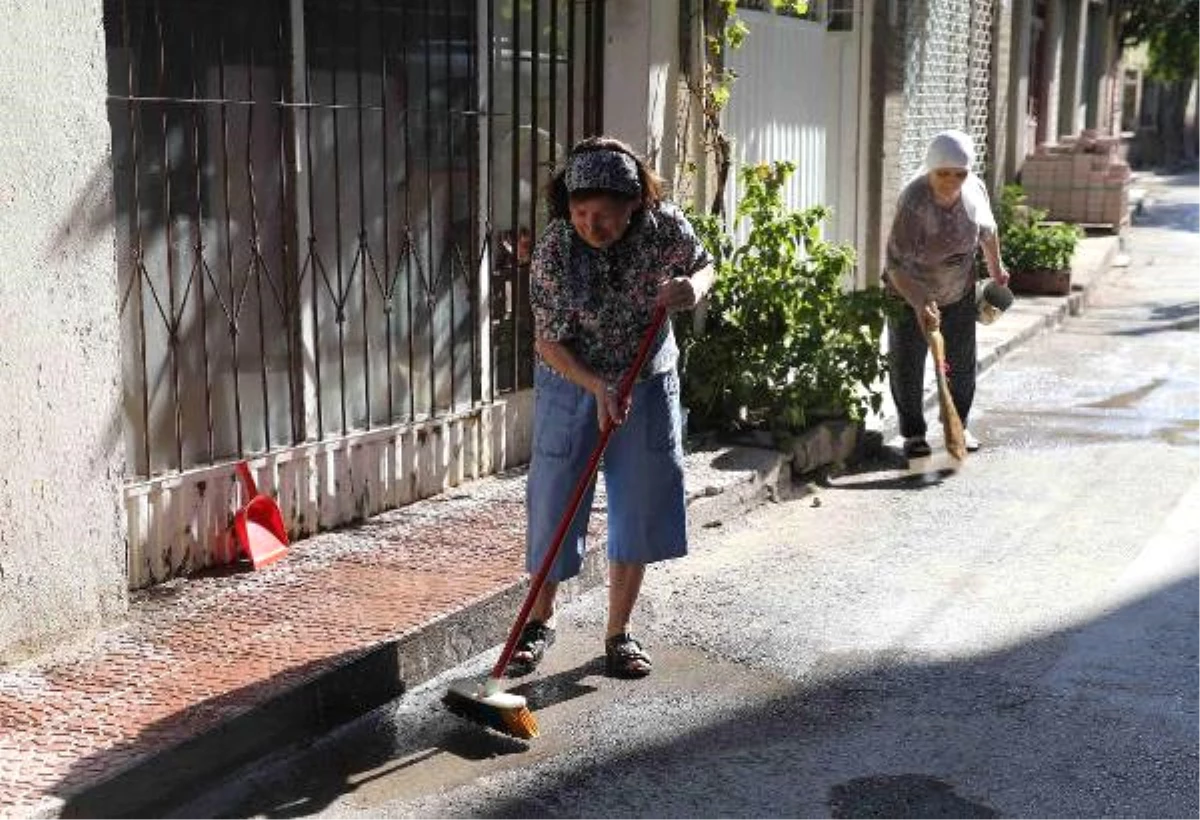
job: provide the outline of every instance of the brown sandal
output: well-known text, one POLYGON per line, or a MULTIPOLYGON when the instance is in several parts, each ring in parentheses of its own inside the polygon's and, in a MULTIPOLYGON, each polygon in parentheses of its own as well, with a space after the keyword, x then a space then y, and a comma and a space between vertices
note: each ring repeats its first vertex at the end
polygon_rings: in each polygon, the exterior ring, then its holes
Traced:
POLYGON ((644 677, 652 671, 652 660, 642 647, 639 641, 628 633, 622 633, 608 638, 605 643, 606 657, 606 674, 613 677, 630 679, 644 677))

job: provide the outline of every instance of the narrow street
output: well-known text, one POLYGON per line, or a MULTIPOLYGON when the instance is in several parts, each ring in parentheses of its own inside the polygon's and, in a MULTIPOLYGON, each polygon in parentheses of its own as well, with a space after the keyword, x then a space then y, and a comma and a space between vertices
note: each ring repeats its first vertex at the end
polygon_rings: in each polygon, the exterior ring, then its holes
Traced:
POLYGON ((982 376, 971 426, 984 445, 958 472, 939 470, 940 440, 930 470, 911 472, 896 455, 816 483, 809 491, 708 530, 687 559, 651 568, 635 624, 656 661, 652 677, 634 683, 602 675, 603 589, 587 594, 559 613, 558 639, 540 670, 517 687, 537 713, 543 736, 526 745, 479 729, 443 711, 438 701, 449 679, 486 673, 488 657, 465 666, 303 750, 250 766, 195 803, 178 807, 179 816, 482 817, 906 817, 1197 817, 1197 559, 1200 542, 1198 280, 1200 198, 1194 174, 1155 181, 1144 212, 1126 232, 1127 265, 1113 268, 1091 293, 1083 314, 1020 347, 982 376))

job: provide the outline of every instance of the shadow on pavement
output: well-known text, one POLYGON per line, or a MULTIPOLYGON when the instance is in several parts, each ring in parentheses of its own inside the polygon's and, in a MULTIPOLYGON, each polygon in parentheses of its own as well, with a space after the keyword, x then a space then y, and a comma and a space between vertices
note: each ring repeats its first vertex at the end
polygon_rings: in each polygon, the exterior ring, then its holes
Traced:
POLYGON ((933 778, 917 775, 892 776, 856 778, 831 788, 829 801, 832 818, 994 818, 1000 816, 998 812, 982 804, 960 797, 949 784, 933 778))
POLYGON ((936 453, 930 457, 908 460, 895 448, 885 447, 879 456, 841 471, 822 473, 816 481, 822 487, 834 489, 868 491, 909 490, 922 490, 937 487, 956 473, 962 467, 944 453, 936 453))
POLYGON ((821 799, 832 817, 1158 816, 1191 817, 1198 809, 1195 732, 1197 708, 1196 632, 1185 637, 1173 680, 1147 681, 1128 643, 1158 640, 1163 618, 1175 618, 1175 602, 1197 600, 1197 580, 1194 575, 1075 628, 1043 636, 999 653, 941 663, 893 663, 796 689, 781 700, 760 704, 663 746, 649 746, 541 781, 480 813, 489 817, 671 816, 786 817, 812 816, 814 799, 821 799), (1085 668, 1110 683, 1115 698, 1127 697, 1131 689, 1144 686, 1163 708, 1115 708, 1105 696, 1081 697, 1074 684, 1085 668), (1002 671, 1064 643, 1082 649, 1060 653, 1034 686, 1015 682, 1002 671), (1009 796, 1026 802, 987 805, 960 772, 983 767, 988 774, 978 782, 1010 784, 1009 796), (696 794, 692 804, 654 802, 661 783, 694 783, 696 794), (819 798, 812 791, 831 768, 870 769, 877 765, 881 770, 828 785, 819 798), (1034 782, 1043 775, 1058 778, 1068 791, 1048 790, 1034 782), (1166 725, 1179 742, 1175 749, 1157 744, 1166 725), (830 737, 844 747, 842 760, 829 760, 830 737), (961 759, 965 738, 978 741, 968 762, 961 759), (1117 754, 1108 746, 1118 737, 1127 739, 1117 754), (897 771, 882 761, 899 758, 905 762, 897 771))
MULTIPOLYGON (((536 741, 518 740, 461 718, 438 706, 416 714, 397 714, 397 706, 403 711, 403 698, 376 709, 363 720, 374 728, 364 732, 354 724, 343 726, 309 746, 314 750, 303 765, 288 772, 282 782, 274 778, 251 791, 235 806, 216 807, 200 792, 175 802, 160 815, 166 817, 227 817, 256 816, 272 818, 302 817, 318 813, 333 801, 378 780, 419 765, 443 754, 475 764, 529 753, 536 741), (354 743, 339 742, 342 734, 354 733, 354 743)), ((534 712, 596 692, 596 687, 580 683, 585 678, 603 673, 603 657, 597 657, 574 668, 521 683, 507 691, 526 697, 529 708, 534 712)), ((253 764, 240 775, 254 779, 253 764)), ((285 755, 304 747, 280 748, 285 755)))
MULTIPOLYGON (((1195 233, 1200 230, 1200 205, 1194 202, 1167 202, 1157 201, 1152 192, 1149 201, 1135 212, 1133 218, 1134 224, 1141 227, 1157 227, 1195 233)), ((1167 188, 1196 188, 1200 183, 1200 175, 1193 171, 1188 173, 1161 177, 1157 180, 1167 188)))
MULTIPOLYGON (((1196 817, 1199 803, 1196 777, 1197 635, 1179 629, 1166 638, 1164 626, 1178 623, 1178 604, 1197 600, 1197 578, 1192 575, 1090 621, 990 654, 942 662, 908 662, 889 656, 865 670, 796 686, 789 695, 752 704, 662 744, 639 740, 588 757, 586 766, 554 769, 549 750, 503 737, 436 709, 404 714, 403 701, 375 711, 370 729, 359 726, 314 747, 303 761, 264 777, 215 816, 293 817, 316 813, 370 782, 445 754, 470 763, 438 767, 455 771, 455 781, 434 783, 414 773, 410 799, 501 776, 494 764, 484 772, 470 765, 511 757, 505 777, 514 777, 514 767, 539 765, 538 772, 509 782, 508 798, 491 796, 455 807, 462 817, 813 817, 815 802, 835 818, 983 818, 1003 816, 1091 816, 1196 817), (1146 678, 1137 653, 1171 652, 1171 676, 1146 678), (1046 655, 1055 659, 1028 683, 1011 675, 1013 667, 1043 666, 1046 655), (1149 707, 1121 708, 1120 699, 1140 688, 1149 707), (858 773, 842 780, 828 774, 839 769, 858 773), (987 771, 980 779, 964 776, 963 771, 987 771), (1089 696, 1082 696, 1078 683, 1086 678, 1089 696), (984 782, 996 795, 980 797, 984 782), (1096 691, 1097 678, 1112 692, 1096 691)), ((590 693, 578 680, 597 671, 598 661, 521 686, 535 710, 590 693)))
POLYGON ((76 760, 53 792, 64 798, 63 817, 160 817, 164 806, 174 804, 240 764, 257 759, 277 748, 329 732, 367 710, 391 701, 406 690, 397 667, 397 654, 386 645, 375 649, 342 654, 292 668, 264 680, 197 703, 148 726, 132 740, 76 760))
POLYGON ((1147 320, 1156 324, 1112 332, 1114 336, 1138 337, 1167 332, 1194 332, 1200 328, 1200 303, 1194 300, 1154 308, 1147 320))

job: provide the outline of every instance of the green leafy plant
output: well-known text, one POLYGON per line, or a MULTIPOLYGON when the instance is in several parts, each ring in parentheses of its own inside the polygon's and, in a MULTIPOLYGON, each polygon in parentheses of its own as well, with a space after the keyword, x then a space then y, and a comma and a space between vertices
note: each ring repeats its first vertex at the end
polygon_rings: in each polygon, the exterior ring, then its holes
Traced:
POLYGON ((863 419, 868 409, 878 410, 883 398, 877 387, 887 364, 879 343, 885 317, 886 300, 881 289, 854 290, 848 287, 856 256, 851 246, 824 241, 820 228, 831 212, 821 205, 797 211, 784 206, 782 188, 796 167, 789 161, 743 168, 740 174, 744 192, 735 215, 735 228, 745 219, 749 231, 744 242, 735 243, 718 215, 689 214, 702 240, 716 260, 716 274, 701 334, 684 323, 679 327, 684 359, 684 402, 697 429, 767 429, 779 434, 802 431, 823 418, 863 419))
POLYGON ((1047 212, 1027 205, 1023 187, 1014 184, 1003 187, 996 215, 1002 254, 1009 267, 1015 270, 1064 270, 1069 268, 1081 235, 1078 225, 1064 223, 1044 223, 1047 212))

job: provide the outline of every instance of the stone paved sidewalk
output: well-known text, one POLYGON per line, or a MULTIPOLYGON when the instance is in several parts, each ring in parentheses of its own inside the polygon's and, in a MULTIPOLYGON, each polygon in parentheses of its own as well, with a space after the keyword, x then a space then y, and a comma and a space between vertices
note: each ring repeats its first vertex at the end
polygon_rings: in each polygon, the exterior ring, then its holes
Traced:
MULTIPOLYGON (((499 643, 512 623, 524 588, 524 472, 480 479, 449 493, 383 514, 360 525, 296 542, 284 559, 258 572, 242 570, 175 580, 134 596, 127 621, 85 643, 0 673, 0 816, 120 815, 151 810, 156 799, 272 747, 330 727, 401 694, 403 690, 499 643)), ((692 526, 763 502, 779 480, 781 457, 773 452, 725 448, 689 454, 687 475, 692 526)), ((598 557, 578 585, 602 583, 598 557)), ((603 535, 604 515, 592 515, 591 533, 603 535)), ((605 503, 601 486, 595 507, 605 503)))

